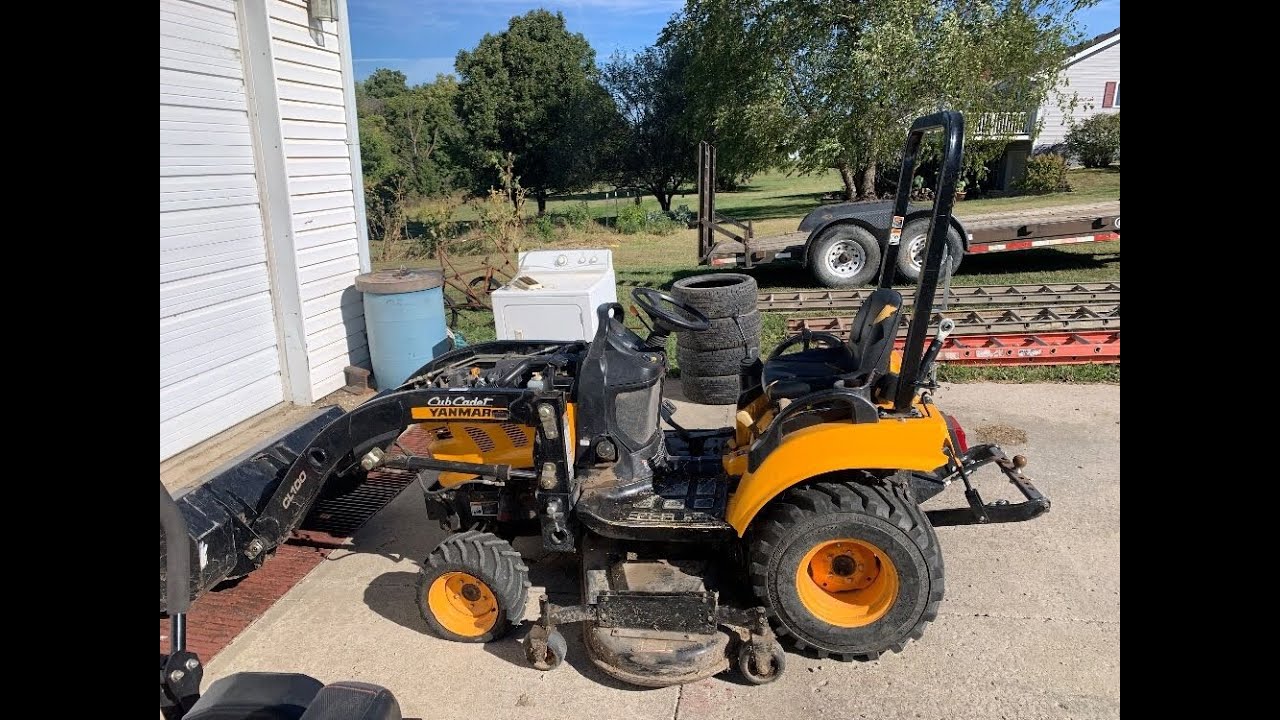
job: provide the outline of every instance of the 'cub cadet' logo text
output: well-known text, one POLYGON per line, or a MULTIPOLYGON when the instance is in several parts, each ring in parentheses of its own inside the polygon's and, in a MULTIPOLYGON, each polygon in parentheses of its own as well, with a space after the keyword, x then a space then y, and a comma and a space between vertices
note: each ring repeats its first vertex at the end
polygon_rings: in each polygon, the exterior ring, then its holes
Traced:
POLYGON ((501 421, 509 418, 509 411, 505 408, 491 406, 495 401, 495 397, 457 397, 435 396, 428 399, 426 407, 415 407, 411 409, 411 417, 416 420, 461 420, 484 421, 501 421))

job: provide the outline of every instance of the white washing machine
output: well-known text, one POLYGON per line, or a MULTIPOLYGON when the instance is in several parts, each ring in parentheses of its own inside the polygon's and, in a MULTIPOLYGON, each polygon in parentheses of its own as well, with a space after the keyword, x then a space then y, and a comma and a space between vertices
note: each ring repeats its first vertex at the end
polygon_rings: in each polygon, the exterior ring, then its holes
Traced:
POLYGON ((610 249, 578 249, 574 250, 543 250, 527 251, 519 253, 517 278, 491 293, 497 338, 501 340, 589 340, 594 337, 598 323, 596 309, 600 304, 617 301, 616 281, 610 249))

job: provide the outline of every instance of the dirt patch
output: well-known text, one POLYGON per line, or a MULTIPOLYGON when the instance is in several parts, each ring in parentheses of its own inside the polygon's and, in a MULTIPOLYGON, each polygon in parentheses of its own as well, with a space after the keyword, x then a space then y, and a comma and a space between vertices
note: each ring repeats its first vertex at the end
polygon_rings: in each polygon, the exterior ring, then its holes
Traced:
POLYGON ((1015 445, 1027 443, 1027 435, 1025 431, 1019 428, 1001 424, 988 424, 977 427, 973 434, 977 441, 983 443, 992 443, 1000 445, 1015 445))

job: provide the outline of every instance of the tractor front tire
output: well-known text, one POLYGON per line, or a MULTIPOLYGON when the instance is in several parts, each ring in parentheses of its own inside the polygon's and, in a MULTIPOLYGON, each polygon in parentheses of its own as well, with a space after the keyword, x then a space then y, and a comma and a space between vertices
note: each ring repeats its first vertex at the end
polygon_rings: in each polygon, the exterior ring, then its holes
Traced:
POLYGON ((417 601, 420 613, 433 633, 444 639, 460 642, 486 642, 500 638, 522 622, 529 588, 528 571, 519 554, 507 541, 491 533, 469 530, 446 537, 432 552, 423 564, 417 588, 417 601))
POLYGON ((755 594, 769 612, 777 636, 789 639, 797 649, 841 660, 876 660, 884 651, 901 651, 910 640, 922 637, 925 625, 936 618, 944 592, 944 565, 936 534, 904 483, 867 477, 865 481, 819 482, 791 489, 770 505, 754 530, 750 550, 750 579, 755 594))

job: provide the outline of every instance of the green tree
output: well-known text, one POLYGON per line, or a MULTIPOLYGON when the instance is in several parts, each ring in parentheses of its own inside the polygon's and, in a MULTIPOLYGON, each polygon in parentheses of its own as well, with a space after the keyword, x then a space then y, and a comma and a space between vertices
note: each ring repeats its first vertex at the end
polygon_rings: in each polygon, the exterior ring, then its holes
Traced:
MULTIPOLYGON (((777 114, 769 121, 738 126, 772 141, 780 136, 782 144, 797 154, 796 167, 802 171, 838 168, 849 199, 874 197, 879 165, 896 157, 907 125, 914 117, 943 106, 966 112, 968 139, 991 134, 983 119, 997 113, 1024 113, 1038 106, 1057 85, 1061 66, 1073 41, 1081 36, 1074 15, 1097 0, 808 0, 690 0, 676 24, 696 26, 685 32, 730 32, 726 28, 741 27, 740 34, 700 46, 709 55, 701 66, 719 74, 720 85, 727 86, 734 75, 752 79, 752 107, 777 114)), ((966 165, 975 172, 1003 148, 1002 143, 973 144, 966 165)))
POLYGON ((696 152, 698 137, 686 123, 687 101, 684 79, 690 53, 675 44, 649 48, 631 57, 616 53, 602 70, 604 84, 617 104, 624 127, 616 146, 615 167, 618 185, 642 188, 657 199, 665 212, 670 210, 673 195, 696 175, 696 152))
POLYGON ((538 9, 510 20, 506 31, 485 35, 474 50, 459 52, 455 66, 460 74, 457 107, 468 135, 469 155, 465 164, 474 169, 473 188, 479 193, 496 184, 495 160, 509 152, 515 156, 515 173, 537 202, 539 214, 544 214, 548 195, 588 188, 604 165, 609 138, 616 132, 618 120, 612 101, 599 82, 594 52, 582 34, 568 32, 562 14, 538 9))
POLYGON ((403 94, 408 91, 407 78, 401 71, 384 68, 378 68, 359 84, 361 90, 368 98, 383 99, 403 94))
POLYGON ((429 196, 447 193, 453 189, 459 169, 453 157, 457 153, 463 132, 454 108, 459 85, 451 75, 439 75, 434 82, 408 87, 403 84, 403 74, 379 68, 365 81, 357 85, 357 106, 361 125, 379 117, 379 131, 384 134, 390 152, 406 178, 406 189, 415 196, 429 196))
POLYGON ((769 63, 757 53, 752 24, 752 4, 738 0, 703 0, 688 3, 685 11, 673 17, 660 34, 658 45, 687 56, 684 75, 685 109, 683 123, 697 139, 715 142, 717 149, 717 184, 724 190, 757 173, 785 162, 786 121, 780 103, 779 77, 772 71, 769 63))

